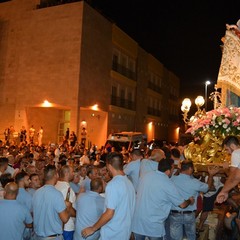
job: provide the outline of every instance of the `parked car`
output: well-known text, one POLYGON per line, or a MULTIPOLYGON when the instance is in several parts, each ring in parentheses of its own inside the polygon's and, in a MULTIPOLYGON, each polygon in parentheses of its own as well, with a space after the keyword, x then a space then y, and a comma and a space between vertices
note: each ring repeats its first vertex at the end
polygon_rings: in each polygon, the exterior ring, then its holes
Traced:
POLYGON ((140 132, 119 132, 121 133, 116 133, 110 134, 105 144, 105 147, 109 150, 113 147, 118 151, 120 152, 121 151, 123 146, 129 151, 133 149, 142 149, 146 148, 147 142, 147 136, 144 134, 140 132))

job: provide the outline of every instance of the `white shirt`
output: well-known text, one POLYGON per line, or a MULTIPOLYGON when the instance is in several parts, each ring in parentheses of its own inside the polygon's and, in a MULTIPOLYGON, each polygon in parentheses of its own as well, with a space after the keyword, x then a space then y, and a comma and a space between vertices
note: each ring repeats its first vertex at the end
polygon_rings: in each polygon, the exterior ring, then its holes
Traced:
POLYGON ((81 166, 87 164, 89 165, 90 164, 90 160, 89 160, 88 156, 84 155, 80 158, 80 164, 81 166))
POLYGON ((230 165, 231 167, 240 168, 240 148, 235 150, 234 150, 231 155, 231 165, 230 165))
MULTIPOLYGON (((68 191, 68 189, 70 186, 71 185, 67 182, 63 181, 58 181, 55 186, 55 188, 61 192, 63 194, 64 200, 66 200, 66 196, 68 191)), ((74 231, 75 229, 75 218, 71 217, 70 217, 67 223, 64 224, 64 230, 67 231, 74 231)), ((71 202, 74 208, 76 208, 75 206, 76 196, 73 190, 70 187, 70 195, 69 202, 71 202)))

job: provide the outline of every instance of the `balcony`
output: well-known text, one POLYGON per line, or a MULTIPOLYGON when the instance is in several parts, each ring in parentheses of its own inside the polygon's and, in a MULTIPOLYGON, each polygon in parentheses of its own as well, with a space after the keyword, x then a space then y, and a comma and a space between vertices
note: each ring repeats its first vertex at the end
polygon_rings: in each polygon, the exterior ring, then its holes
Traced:
POLYGON ((131 80, 136 80, 136 73, 122 65, 119 64, 115 62, 113 62, 112 65, 112 70, 113 70, 123 75, 128 78, 133 79, 131 80))
POLYGON ((135 110, 135 103, 131 101, 118 97, 114 96, 111 96, 111 105, 112 105, 124 108, 131 110, 135 110))
POLYGON ((148 82, 148 88, 160 94, 162 94, 161 87, 149 81, 148 82))
POLYGON ((148 108, 148 114, 151 115, 159 117, 161 116, 161 111, 157 109, 149 107, 148 108))
POLYGON ((178 101, 178 97, 172 94, 170 94, 170 99, 177 102, 178 101))

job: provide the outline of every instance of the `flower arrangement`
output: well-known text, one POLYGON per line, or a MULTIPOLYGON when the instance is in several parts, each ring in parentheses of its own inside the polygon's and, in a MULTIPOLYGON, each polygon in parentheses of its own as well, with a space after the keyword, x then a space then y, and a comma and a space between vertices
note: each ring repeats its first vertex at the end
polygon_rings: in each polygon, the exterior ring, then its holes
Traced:
POLYGON ((215 137, 220 137, 220 138, 224 137, 228 135, 240 135, 240 108, 234 107, 224 107, 226 108, 221 108, 215 109, 206 113, 206 115, 201 118, 195 120, 189 125, 191 126, 187 131, 186 133, 190 133, 195 137, 200 137, 200 138, 209 133, 215 137))
POLYGON ((222 148, 222 142, 225 137, 229 135, 240 135, 240 108, 234 107, 223 107, 225 108, 220 108, 209 111, 200 118, 196 118, 190 122, 190 126, 186 133, 191 133, 194 138, 194 142, 191 142, 185 150, 185 156, 191 159, 195 162, 204 163, 222 163, 230 159, 222 148))

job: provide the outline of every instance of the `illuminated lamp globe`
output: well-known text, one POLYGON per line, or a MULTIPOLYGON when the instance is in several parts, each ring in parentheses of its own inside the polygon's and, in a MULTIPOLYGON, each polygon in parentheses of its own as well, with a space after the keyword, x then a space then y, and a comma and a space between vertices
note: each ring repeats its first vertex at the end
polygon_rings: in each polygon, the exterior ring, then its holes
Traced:
POLYGON ((183 105, 181 107, 181 111, 185 113, 185 112, 189 112, 190 109, 183 105))
POLYGON ((187 109, 190 109, 191 105, 191 100, 189 98, 185 98, 182 103, 182 106, 187 109))
POLYGON ((195 102, 196 106, 200 107, 204 105, 205 101, 203 97, 202 96, 198 96, 195 100, 195 102))

